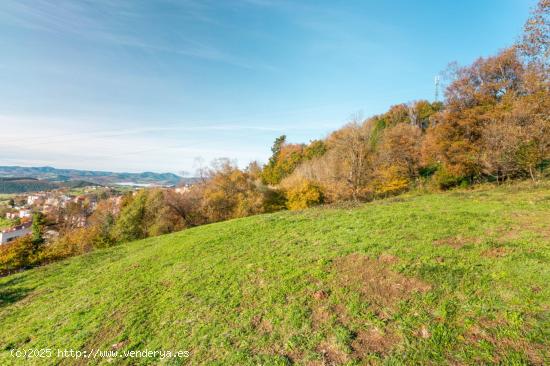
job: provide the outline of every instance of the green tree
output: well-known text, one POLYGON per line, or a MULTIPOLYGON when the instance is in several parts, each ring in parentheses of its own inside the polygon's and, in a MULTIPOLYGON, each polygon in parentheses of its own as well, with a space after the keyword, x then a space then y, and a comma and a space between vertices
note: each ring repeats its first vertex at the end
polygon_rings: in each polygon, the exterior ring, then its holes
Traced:
POLYGON ((32 243, 37 247, 44 243, 43 232, 43 217, 41 213, 37 212, 33 214, 32 227, 32 243))
POLYGON ((146 231, 144 230, 143 221, 146 210, 147 194, 145 190, 138 192, 135 197, 128 198, 126 204, 122 209, 114 228, 114 236, 117 241, 130 241, 146 237, 146 231))
POLYGON ((304 157, 306 160, 310 160, 314 158, 322 156, 326 153, 327 149, 327 146, 325 142, 321 140, 313 140, 305 147, 304 152, 304 157))
POLYGON ((286 135, 282 135, 276 138, 271 149, 272 154, 262 173, 262 182, 265 184, 276 184, 280 182, 280 179, 277 174, 276 170, 276 166, 279 160, 280 155, 282 148, 286 141, 286 135))

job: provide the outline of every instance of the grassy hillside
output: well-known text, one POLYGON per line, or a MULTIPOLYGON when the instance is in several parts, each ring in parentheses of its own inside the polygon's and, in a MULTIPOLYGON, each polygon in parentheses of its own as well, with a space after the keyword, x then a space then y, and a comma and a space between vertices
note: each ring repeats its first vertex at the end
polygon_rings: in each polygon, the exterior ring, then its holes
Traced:
MULTIPOLYGON (((323 208, 263 215, 200 227, 170 235, 134 242, 0 279, 0 364, 28 364, 9 355, 12 350, 52 348, 82 350, 186 350, 191 353, 188 359, 128 358, 78 359, 79 364, 160 364, 269 365, 306 364, 315 365, 376 363, 397 364, 542 364, 549 355, 550 267, 550 185, 532 187, 525 186, 402 197, 353 207, 323 208)), ((33 358, 31 364, 76 364, 74 359, 33 358)))

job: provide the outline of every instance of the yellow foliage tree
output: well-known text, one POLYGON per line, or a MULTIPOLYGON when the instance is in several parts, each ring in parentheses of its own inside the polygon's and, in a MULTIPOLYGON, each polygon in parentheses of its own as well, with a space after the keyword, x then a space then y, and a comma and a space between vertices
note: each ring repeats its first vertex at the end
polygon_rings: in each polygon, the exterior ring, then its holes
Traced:
POLYGON ((288 209, 293 210, 299 210, 304 209, 323 202, 323 194, 321 189, 319 185, 311 181, 307 180, 303 180, 303 181, 291 188, 286 192, 287 198, 287 205, 288 209))
POLYGON ((401 193, 409 188, 410 181, 406 174, 399 169, 397 165, 390 165, 380 169, 375 180, 375 193, 379 195, 385 196, 397 194, 401 193))

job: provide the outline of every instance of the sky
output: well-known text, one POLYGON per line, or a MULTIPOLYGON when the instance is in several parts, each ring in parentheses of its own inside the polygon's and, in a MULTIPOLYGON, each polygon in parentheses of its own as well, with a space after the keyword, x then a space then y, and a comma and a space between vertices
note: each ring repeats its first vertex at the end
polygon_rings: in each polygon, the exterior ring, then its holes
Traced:
POLYGON ((384 112, 390 105, 421 99, 434 100, 434 78, 453 61, 465 66, 479 57, 493 54, 518 40, 524 23, 536 0, 464 0, 460 1, 422 0, 363 1, 189 0, 91 0, 87 1, 1 0, 0 8, 0 164, 135 172, 148 171, 192 174, 198 168, 219 157, 231 158, 242 167, 252 160, 267 161, 274 138, 284 133, 290 142, 305 142, 324 137, 347 122, 353 114, 368 116, 384 112))

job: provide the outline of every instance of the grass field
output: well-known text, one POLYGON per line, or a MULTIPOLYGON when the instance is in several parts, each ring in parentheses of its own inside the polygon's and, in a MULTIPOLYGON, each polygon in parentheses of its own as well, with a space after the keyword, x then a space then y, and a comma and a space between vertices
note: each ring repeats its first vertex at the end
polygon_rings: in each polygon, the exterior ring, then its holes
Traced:
POLYGON ((281 212, 208 225, 160 237, 130 243, 0 279, 0 364, 161 364, 264 365, 455 364, 543 364, 548 360, 550 345, 550 185, 518 186, 402 197, 355 206, 323 207, 297 212, 281 212), (189 358, 95 358, 87 359, 55 358, 12 358, 13 351, 46 348, 82 350, 153 350, 190 351, 189 358))

